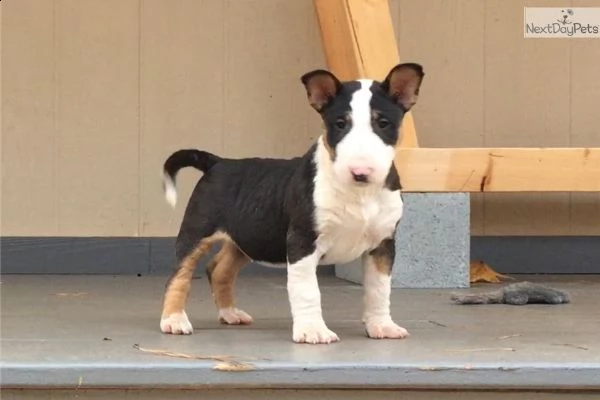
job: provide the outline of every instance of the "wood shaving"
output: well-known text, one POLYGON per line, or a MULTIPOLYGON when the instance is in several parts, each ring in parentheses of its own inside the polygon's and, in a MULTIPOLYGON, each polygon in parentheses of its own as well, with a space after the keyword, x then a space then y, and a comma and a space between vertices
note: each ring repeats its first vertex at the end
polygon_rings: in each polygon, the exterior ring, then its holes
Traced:
MULTIPOLYGON (((156 355, 180 358, 200 360, 219 361, 213 368, 215 370, 233 372, 237 372, 253 370, 256 368, 252 364, 235 360, 237 357, 229 355, 195 355, 170 351, 166 350, 144 348, 135 343, 133 347, 140 351, 156 355)), ((251 357, 244 357, 250 359, 256 359, 251 357)))

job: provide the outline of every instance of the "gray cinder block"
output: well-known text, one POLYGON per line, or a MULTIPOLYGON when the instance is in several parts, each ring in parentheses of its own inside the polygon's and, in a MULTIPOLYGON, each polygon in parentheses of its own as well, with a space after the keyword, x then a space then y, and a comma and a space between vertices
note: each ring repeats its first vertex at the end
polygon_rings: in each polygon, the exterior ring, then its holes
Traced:
MULTIPOLYGON (((469 288, 470 223, 470 197, 468 193, 404 193, 403 197, 404 203, 404 213, 396 234, 396 257, 392 274, 392 287, 397 288, 469 288)), ((336 265, 335 272, 337 277, 356 283, 362 283, 363 270, 359 259, 351 263, 342 265, 336 265)))

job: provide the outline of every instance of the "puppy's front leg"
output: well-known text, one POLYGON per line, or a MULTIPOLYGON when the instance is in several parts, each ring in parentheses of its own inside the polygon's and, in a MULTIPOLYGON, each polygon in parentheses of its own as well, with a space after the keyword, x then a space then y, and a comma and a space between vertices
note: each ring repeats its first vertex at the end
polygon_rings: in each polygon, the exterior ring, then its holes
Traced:
POLYGON ((370 338, 404 338, 409 335, 407 330, 394 323, 391 317, 390 310, 391 282, 391 273, 395 255, 395 243, 393 238, 389 238, 382 241, 378 247, 368 253, 363 255, 363 260, 364 276, 363 280, 364 292, 364 310, 363 321, 366 326, 367 333, 370 338))
POLYGON ((326 326, 322 315, 321 298, 316 272, 319 260, 321 256, 310 239, 292 233, 288 238, 287 290, 293 319, 293 341, 297 343, 326 344, 340 340, 338 336, 326 326))

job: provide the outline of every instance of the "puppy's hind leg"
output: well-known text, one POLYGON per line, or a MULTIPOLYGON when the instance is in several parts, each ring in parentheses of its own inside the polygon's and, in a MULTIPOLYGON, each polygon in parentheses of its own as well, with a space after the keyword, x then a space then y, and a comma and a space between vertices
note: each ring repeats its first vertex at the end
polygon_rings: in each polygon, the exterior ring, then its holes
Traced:
POLYGON ((250 324, 254 321, 251 316, 242 310, 235 307, 235 285, 236 279, 242 267, 249 262, 248 258, 230 239, 225 239, 220 250, 209 264, 207 268, 207 274, 211 287, 212 294, 216 305, 218 309, 220 322, 231 325, 250 324))
POLYGON ((202 232, 198 232, 182 231, 177 239, 177 246, 176 256, 178 261, 178 265, 166 284, 166 289, 164 297, 160 326, 162 333, 179 334, 192 334, 193 328, 185 311, 187 300, 191 286, 191 282, 195 269, 200 258, 209 251, 215 241, 222 239, 222 235, 218 232, 214 233, 210 233, 206 236, 202 236, 202 232))

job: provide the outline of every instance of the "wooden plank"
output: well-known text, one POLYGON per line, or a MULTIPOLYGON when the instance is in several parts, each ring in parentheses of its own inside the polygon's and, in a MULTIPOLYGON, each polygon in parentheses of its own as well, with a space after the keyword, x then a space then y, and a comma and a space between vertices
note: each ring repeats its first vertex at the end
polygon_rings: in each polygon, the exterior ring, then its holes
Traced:
MULTIPOLYGON (((383 79, 392 67, 398 63, 400 59, 391 17, 388 0, 313 0, 320 27, 321 38, 328 68, 342 80, 347 80, 360 78, 383 79)), ((412 113, 408 112, 400 129, 402 137, 400 147, 419 147, 412 113)))
POLYGON ((407 148, 398 150, 396 162, 405 192, 581 192, 593 192, 600 191, 600 148, 428 148, 412 149, 407 148))

